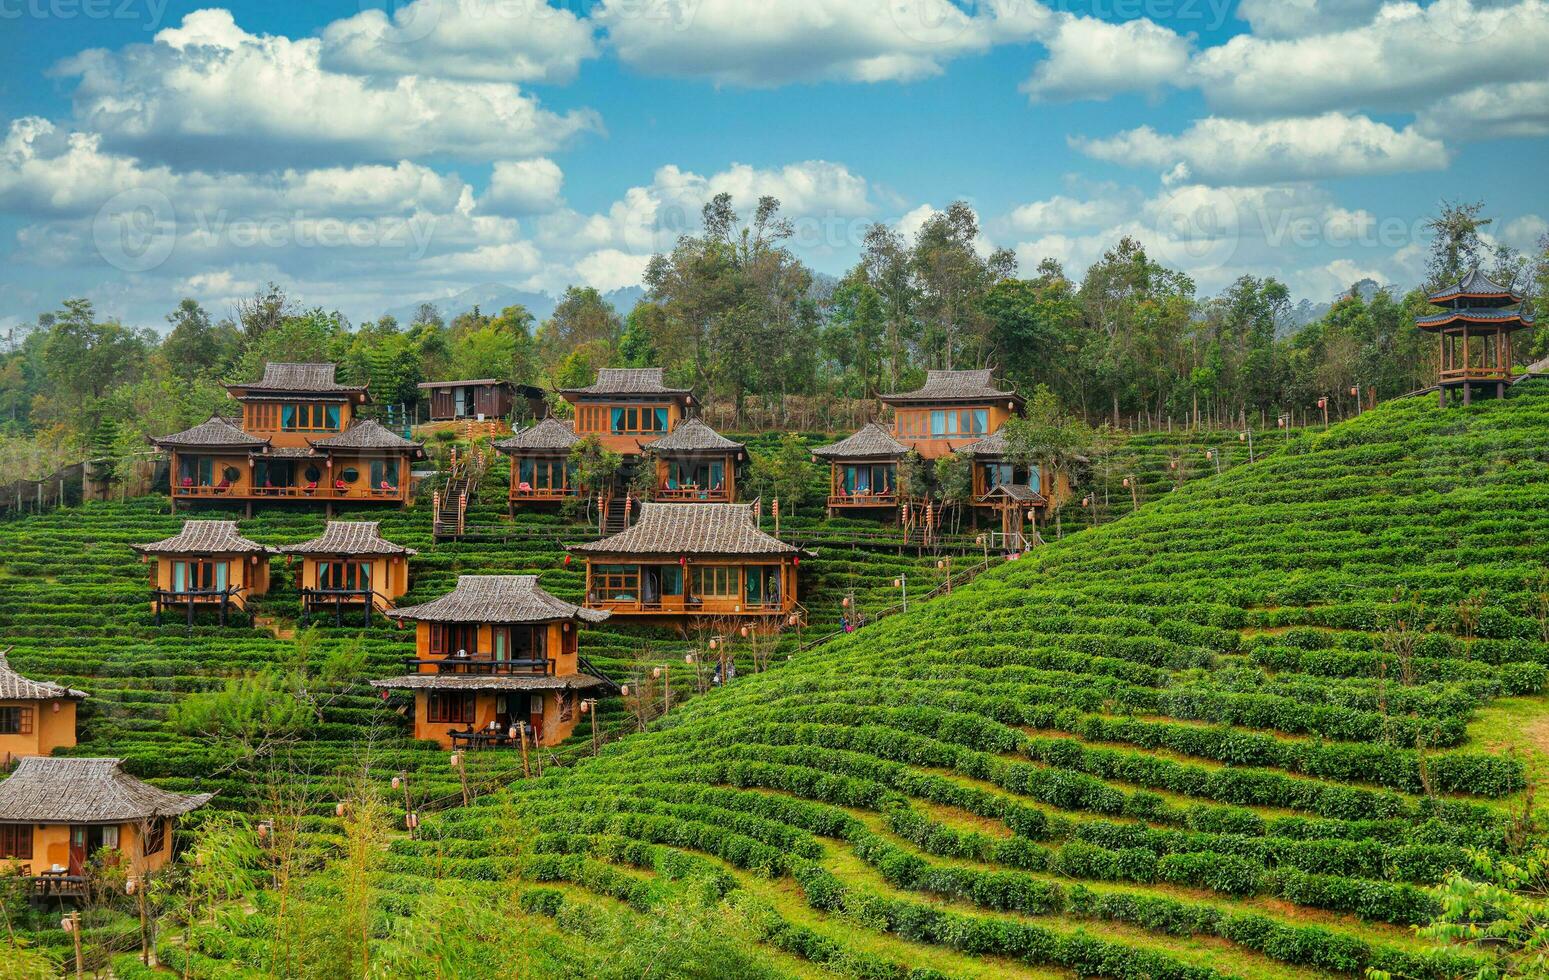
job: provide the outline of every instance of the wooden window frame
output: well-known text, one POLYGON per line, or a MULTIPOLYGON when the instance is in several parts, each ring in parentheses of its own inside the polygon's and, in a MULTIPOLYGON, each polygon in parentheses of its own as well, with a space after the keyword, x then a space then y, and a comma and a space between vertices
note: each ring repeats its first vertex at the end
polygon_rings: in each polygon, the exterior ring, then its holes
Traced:
POLYGON ((741 566, 731 565, 694 565, 692 569, 692 594, 697 598, 741 601, 743 582, 741 566))
POLYGON ((361 569, 370 567, 373 563, 368 560, 338 559, 318 560, 316 577, 318 589, 330 591, 344 590, 353 591, 372 590, 371 575, 369 571, 364 574, 364 586, 360 585, 363 579, 361 569), (339 579, 341 570, 345 570, 342 577, 345 584, 337 585, 329 579, 339 579))
POLYGON ((460 649, 466 650, 471 656, 477 653, 479 630, 478 624, 460 623, 430 623, 430 653, 435 656, 450 656, 460 649))
POLYGON ((641 598, 640 589, 641 573, 639 565, 624 564, 596 565, 592 577, 592 590, 603 601, 637 601, 641 598), (628 593, 632 599, 617 598, 621 593, 628 593))
POLYGON ((14 721, 0 722, 0 735, 29 735, 34 733, 34 706, 28 705, 8 705, 0 707, 0 719, 14 719, 14 721))
POLYGON ((427 693, 426 708, 426 722, 432 724, 467 724, 472 723, 476 714, 475 693, 464 691, 432 691, 427 693))
POLYGON ((30 823, 0 823, 0 860, 33 860, 34 826, 30 823))

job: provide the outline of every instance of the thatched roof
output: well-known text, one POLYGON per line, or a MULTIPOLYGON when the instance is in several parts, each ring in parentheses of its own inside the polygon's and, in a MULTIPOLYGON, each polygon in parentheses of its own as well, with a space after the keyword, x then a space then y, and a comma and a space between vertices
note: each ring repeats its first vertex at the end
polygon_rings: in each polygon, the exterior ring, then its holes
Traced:
POLYGON ((51 682, 37 681, 25 677, 11 669, 5 652, 0 652, 0 701, 44 701, 62 699, 84 699, 88 696, 85 692, 65 687, 51 682))
POLYGON ((255 392, 277 392, 319 394, 352 394, 365 392, 367 387, 341 384, 335 380, 337 365, 332 363, 278 362, 265 363, 263 375, 257 381, 230 384, 226 387, 255 392))
POLYGON ((267 440, 245 433, 237 421, 218 415, 212 415, 208 420, 184 431, 166 436, 152 438, 152 443, 163 448, 244 448, 267 446, 267 440))
POLYGON ((344 450, 369 451, 408 451, 417 455, 423 455, 423 444, 406 439, 393 432, 374 419, 358 419, 339 435, 308 440, 309 444, 316 449, 329 451, 344 450))
POLYGON ((741 452, 745 445, 728 439, 696 417, 682 421, 670 434, 642 445, 642 449, 663 453, 686 452, 741 452))
POLYGON ((306 555, 416 555, 416 550, 382 539, 379 530, 379 522, 373 521, 360 522, 328 521, 322 535, 304 542, 282 546, 275 550, 282 553, 306 555))
POLYGON ((692 397, 692 389, 667 387, 664 380, 664 368, 604 368, 599 370, 597 380, 588 387, 561 390, 560 394, 566 396, 652 395, 692 397))
POLYGON ((574 433, 573 422, 555 418, 551 416, 502 440, 493 443, 494 448, 505 453, 541 451, 567 451, 581 439, 574 433))
POLYGON ((648 503, 641 503, 639 521, 627 530, 597 541, 571 546, 570 550, 586 554, 622 554, 668 556, 699 554, 777 556, 797 554, 798 549, 767 534, 756 526, 753 505, 712 503, 648 503))
POLYGON ((146 554, 244 554, 267 553, 270 549, 238 534, 237 521, 227 520, 187 520, 178 534, 148 544, 132 545, 133 550, 146 554))
POLYGON ((813 449, 811 454, 817 457, 834 460, 853 459, 899 459, 908 452, 907 447, 894 438, 886 427, 877 422, 870 422, 849 437, 838 442, 813 449))
POLYGON ((979 498, 982 502, 994 499, 1004 499, 1023 505, 1041 505, 1046 503, 1046 498, 1027 484, 997 484, 979 498))
POLYGON ((47 823, 115 823, 182 814, 202 806, 213 797, 213 793, 187 795, 164 791, 121 771, 119 758, 65 758, 29 757, 23 759, 10 777, 0 784, 0 821, 47 823))
POLYGON ((881 400, 888 404, 927 403, 938 402, 1011 400, 1021 404, 1022 397, 1013 392, 1000 390, 992 380, 992 372, 987 369, 975 370, 929 370, 923 386, 913 391, 882 395, 881 400))
POLYGON ((1003 457, 1008 449, 1004 430, 997 431, 964 447, 962 451, 977 457, 989 457, 994 458, 1003 457))
POLYGON ((609 682, 585 673, 558 676, 537 674, 529 675, 509 675, 445 674, 423 673, 369 681, 372 686, 380 689, 498 691, 586 690, 592 688, 609 686, 609 682))
POLYGON ((461 575, 452 591, 438 598, 419 605, 397 608, 386 613, 389 618, 413 621, 504 624, 539 623, 565 619, 599 623, 610 615, 607 611, 587 609, 561 600, 537 586, 536 575, 461 575))

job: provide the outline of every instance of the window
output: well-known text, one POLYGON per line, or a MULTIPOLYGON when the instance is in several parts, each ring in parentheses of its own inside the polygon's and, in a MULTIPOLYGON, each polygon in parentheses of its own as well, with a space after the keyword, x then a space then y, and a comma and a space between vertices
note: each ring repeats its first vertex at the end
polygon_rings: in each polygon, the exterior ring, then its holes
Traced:
POLYGON ((398 490, 398 466, 396 461, 380 460, 371 460, 370 465, 370 487, 375 490, 398 490))
POLYGON ((240 478, 240 472, 237 467, 228 465, 221 470, 222 480, 228 484, 235 484, 240 478))
POLYGON ((370 562, 346 561, 324 561, 318 563, 318 588, 328 590, 359 591, 367 591, 371 589, 371 566, 370 562))
POLYGON ((944 409, 925 411, 920 410, 900 412, 897 417, 896 429, 900 436, 919 438, 979 438, 988 434, 988 408, 944 409))
POLYGON ((559 459, 545 459, 521 458, 518 465, 518 482, 534 490, 563 491, 573 485, 574 469, 567 461, 559 459))
POLYGON ((1011 463, 989 463, 983 465, 983 472, 984 488, 986 492, 997 486, 1015 483, 1013 467, 1011 463))
POLYGON ((694 595, 706 598, 736 598, 738 594, 739 579, 738 568, 734 566, 698 566, 693 569, 694 595))
POLYGON ((724 460, 704 461, 681 461, 673 460, 668 465, 668 476, 667 489, 724 490, 726 486, 725 479, 726 464, 724 460))
POLYGON ((294 477, 294 464, 290 462, 280 462, 260 459, 256 461, 255 472, 255 485, 264 488, 287 488, 292 486, 294 477))
POLYGON ((149 856, 157 854, 165 848, 167 835, 167 820, 163 818, 153 818, 145 829, 142 839, 142 856, 149 856))
POLYGON ((306 468, 303 474, 305 481, 314 487, 320 480, 322 476, 321 470, 314 464, 309 464, 306 468))
POLYGON ((179 481, 181 486, 211 486, 213 482, 213 458, 206 456, 186 456, 180 455, 178 459, 179 467, 179 481))
POLYGON ((780 566, 771 566, 755 565, 744 568, 745 582, 745 602, 749 605, 780 605, 780 566))
POLYGON ((592 578, 594 592, 602 601, 633 601, 639 596, 639 565, 599 565, 594 568, 592 578))
POLYGON ((101 848, 117 850, 120 846, 120 827, 116 825, 107 825, 100 828, 101 848))
POLYGON ((661 590, 663 595, 670 596, 683 596, 683 568, 678 565, 666 565, 661 567, 661 590))
POLYGON ((284 431, 339 431, 341 420, 341 406, 336 403, 304 402, 282 404, 280 412, 280 428, 284 431))
POLYGON ((29 824, 0 824, 0 859, 30 860, 33 855, 33 826, 29 824))
POLYGON ((0 735, 23 735, 33 733, 33 714, 34 708, 29 706, 0 707, 0 735))
POLYGON ((353 466, 348 466, 342 470, 340 476, 347 483, 356 483, 359 479, 359 470, 353 466))
POLYGON ((172 562, 173 584, 172 591, 177 593, 200 592, 222 590, 227 589, 229 562, 205 559, 177 560, 172 562))
POLYGON ((605 432, 613 434, 665 434, 668 430, 668 406, 582 406, 577 409, 578 433, 605 432))
POLYGON ((431 691, 427 697, 427 722, 437 724, 458 724, 471 723, 474 718, 475 695, 471 692, 453 692, 431 691))
POLYGON ((841 471, 842 484, 844 493, 848 495, 884 495, 894 493, 896 488, 896 466, 892 464, 846 464, 841 471))
POLYGON ((430 626, 430 652, 435 655, 446 656, 454 654, 460 649, 472 654, 477 653, 478 624, 458 623, 447 624, 434 622, 430 626))

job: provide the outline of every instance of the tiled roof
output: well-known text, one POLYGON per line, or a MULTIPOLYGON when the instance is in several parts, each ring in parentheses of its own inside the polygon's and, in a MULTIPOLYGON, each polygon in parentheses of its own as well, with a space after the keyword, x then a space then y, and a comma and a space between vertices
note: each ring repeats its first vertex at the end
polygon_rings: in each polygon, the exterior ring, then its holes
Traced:
POLYGON ((237 421, 213 414, 208 420, 184 431, 170 435, 151 439, 154 444, 166 448, 190 447, 222 447, 245 448, 267 445, 267 440, 253 436, 243 431, 237 421))
POLYGON ((5 652, 0 652, 0 700, 34 700, 83 699, 87 697, 86 693, 50 682, 36 681, 25 677, 11 669, 5 652))
POLYGON ((413 621, 509 624, 538 623, 563 619, 577 619, 589 622, 600 622, 610 615, 607 611, 587 609, 561 600, 537 586, 537 575, 460 575, 453 591, 423 604, 395 609, 385 613, 389 618, 413 621))
POLYGON ((335 380, 337 365, 330 363, 270 362, 265 364, 263 376, 257 381, 235 384, 229 386, 256 392, 269 391, 320 393, 352 393, 366 391, 365 386, 343 385, 335 380))
POLYGON ((975 456, 986 457, 1003 457, 1008 449, 1004 430, 1000 429, 993 433, 964 447, 963 451, 975 456))
POLYGON ((1522 302, 1522 297, 1508 288, 1493 281, 1476 267, 1456 283, 1428 295, 1427 300, 1432 303, 1447 303, 1460 299, 1479 299, 1490 301, 1483 305, 1510 305, 1522 302))
POLYGON ((507 384, 504 380, 492 378, 466 380, 422 382, 417 385, 417 389, 432 389, 507 384))
POLYGON ((664 384, 664 368, 604 368, 599 370, 597 379, 592 385, 581 388, 563 390, 561 394, 590 395, 692 395, 692 389, 670 388, 664 384))
POLYGON ((753 506, 749 504, 691 503, 641 503, 639 522, 626 530, 598 541, 572 546, 571 550, 584 553, 659 555, 717 554, 732 555, 795 555, 797 549, 760 530, 755 524, 753 506))
POLYGON ((422 673, 369 681, 372 686, 381 689, 395 689, 416 690, 422 689, 492 691, 530 691, 574 689, 579 690, 608 686, 609 682, 586 673, 559 676, 535 674, 531 675, 503 675, 451 674, 422 673))
POLYGON ((308 555, 415 555, 417 551, 383 539, 379 531, 379 522, 373 521, 360 522, 328 521, 323 535, 300 543, 282 546, 276 550, 282 553, 308 555))
POLYGON ((992 381, 992 372, 987 369, 975 370, 929 370, 923 386, 913 391, 881 396, 884 403, 947 401, 976 399, 993 400, 1008 399, 1021 401, 1021 397, 1013 392, 1000 390, 992 381))
POLYGON ((1046 502, 1042 494, 1025 484, 998 484, 981 496, 979 500, 987 500, 993 497, 1004 497, 1021 504, 1040 505, 1046 502))
POLYGON ((1421 328, 1433 328, 1460 321, 1486 323, 1515 329, 1532 326, 1535 320, 1531 317, 1522 315, 1519 311, 1484 307, 1465 308, 1444 310, 1434 314, 1415 318, 1415 324, 1421 328))
POLYGON ((642 445, 643 449, 659 452, 726 451, 743 451, 744 444, 728 439, 697 418, 690 418, 680 423, 671 433, 642 445))
POLYGON ((358 419, 339 435, 307 441, 315 448, 326 450, 377 450, 418 452, 423 450, 423 445, 400 436, 373 419, 358 419))
POLYGON ((182 553, 189 554, 233 554, 266 553, 269 549, 240 535, 236 520, 187 520, 178 534, 151 543, 131 546, 140 553, 165 554, 182 553))
POLYGON ((573 422, 555 418, 551 416, 502 440, 492 443, 495 449, 507 453, 537 450, 567 450, 580 441, 573 428, 573 422))
POLYGON ((317 452, 309 447, 271 447, 262 454, 267 458, 294 459, 323 459, 325 454, 317 452))
POLYGON ((119 758, 30 757, 22 759, 12 775, 0 784, 0 821, 54 823, 111 823, 182 814, 202 806, 215 795, 211 793, 187 795, 164 791, 121 771, 119 758))
POLYGON ((850 436, 838 442, 813 449, 811 454, 820 458, 835 459, 881 459, 900 458, 908 452, 907 448, 893 437, 886 427, 876 422, 870 422, 850 436))

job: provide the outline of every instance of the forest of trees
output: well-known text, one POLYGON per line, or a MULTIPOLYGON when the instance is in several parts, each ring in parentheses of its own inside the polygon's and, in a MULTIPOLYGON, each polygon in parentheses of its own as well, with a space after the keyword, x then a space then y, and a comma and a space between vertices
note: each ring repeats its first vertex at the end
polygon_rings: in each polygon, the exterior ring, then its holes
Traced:
MULTIPOLYGON (((1530 256, 1487 245, 1480 235, 1490 222, 1479 203, 1444 203, 1434 220, 1430 276, 1407 292, 1355 287, 1314 322, 1295 326, 1288 288, 1273 278, 1242 277, 1216 296, 1200 297, 1186 270, 1167 269, 1131 239, 1120 240, 1076 280, 1053 259, 1024 272, 1009 252, 979 253, 976 215, 962 201, 931 217, 911 241, 881 223, 868 231, 858 263, 838 281, 816 275, 787 247, 792 229, 771 197, 745 217, 724 194, 704 206, 702 228, 648 263, 645 298, 622 314, 591 288, 572 287, 542 324, 519 305, 492 314, 475 308, 448 321, 429 303, 406 325, 389 316, 353 325, 336 311, 299 307, 274 283, 217 320, 193 299, 182 300, 159 331, 102 318, 87 299, 72 299, 11 332, 0 352, 0 480, 39 476, 65 459, 145 451, 147 435, 173 432, 233 408, 219 382, 256 377, 266 359, 340 362, 342 377, 367 381, 378 405, 412 403, 420 381, 496 376, 552 389, 587 384, 600 366, 664 366, 672 380, 693 386, 718 418, 784 425, 826 417, 812 406, 855 405, 918 384, 927 368, 991 367, 1025 393, 1045 385, 1073 415, 1098 422, 1234 424, 1308 409, 1320 397, 1329 396, 1337 415, 1352 407, 1351 385, 1383 399, 1422 387, 1434 378, 1436 343, 1411 325, 1428 289, 1457 278, 1475 264, 1532 298, 1549 287, 1549 239, 1530 256)), ((1523 363, 1549 353, 1549 325, 1517 345, 1523 363)))

